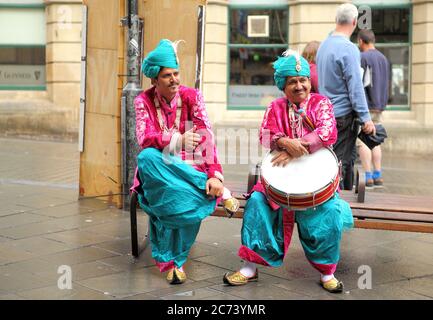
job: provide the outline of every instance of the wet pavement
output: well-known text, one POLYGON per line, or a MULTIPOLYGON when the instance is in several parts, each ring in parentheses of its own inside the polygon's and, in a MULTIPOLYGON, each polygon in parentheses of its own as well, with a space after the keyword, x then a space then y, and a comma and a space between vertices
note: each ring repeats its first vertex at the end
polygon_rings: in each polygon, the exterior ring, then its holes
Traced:
MULTIPOLYGON (((183 299, 228 300, 263 299, 433 299, 433 234, 374 230, 354 229, 344 234, 341 249, 341 258, 336 276, 345 283, 345 293, 333 296, 320 288, 318 275, 305 258, 296 231, 283 266, 279 268, 260 268, 260 281, 240 287, 228 287, 222 284, 223 273, 240 267, 241 262, 237 252, 240 242, 241 220, 213 217, 204 220, 195 245, 185 266, 188 278, 184 285, 170 286, 154 265, 148 247, 137 260, 130 255, 129 213, 111 206, 106 202, 96 199, 78 199, 79 152, 76 144, 0 138, 0 299, 159 299, 168 300, 183 299), (369 284, 367 274, 371 274, 371 289, 361 289, 369 284)), ((383 162, 385 187, 367 192, 389 192, 433 196, 433 170, 431 157, 410 157, 406 155, 385 153, 383 162)), ((245 182, 250 165, 224 164, 226 180, 245 182)), ((146 217, 142 214, 139 218, 139 235, 145 236, 147 228, 146 217)))

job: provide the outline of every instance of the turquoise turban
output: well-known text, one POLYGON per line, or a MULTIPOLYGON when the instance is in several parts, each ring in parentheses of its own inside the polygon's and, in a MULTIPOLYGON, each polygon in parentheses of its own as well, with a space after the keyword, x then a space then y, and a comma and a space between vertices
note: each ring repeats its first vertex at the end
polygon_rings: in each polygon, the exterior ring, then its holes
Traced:
POLYGON ((141 70, 146 77, 151 78, 156 78, 158 75, 162 67, 177 69, 179 68, 177 57, 173 44, 170 40, 162 39, 154 50, 149 53, 142 63, 141 70))
POLYGON ((287 56, 279 57, 274 63, 273 67, 275 70, 274 79, 278 88, 283 92, 286 82, 286 78, 290 76, 299 76, 310 77, 310 69, 309 64, 306 59, 299 55, 295 54, 287 56))

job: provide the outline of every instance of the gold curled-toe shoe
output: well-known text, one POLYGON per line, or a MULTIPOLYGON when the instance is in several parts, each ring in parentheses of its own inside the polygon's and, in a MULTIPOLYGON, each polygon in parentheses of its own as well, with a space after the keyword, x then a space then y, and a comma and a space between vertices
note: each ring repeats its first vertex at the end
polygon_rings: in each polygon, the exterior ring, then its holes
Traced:
POLYGON ((249 282, 258 281, 258 271, 257 269, 255 275, 251 277, 247 277, 243 275, 240 271, 229 273, 229 272, 224 275, 223 280, 224 283, 230 285, 235 286, 244 285, 248 283, 249 282))
POLYGON ((171 284, 181 284, 185 282, 187 278, 186 275, 186 273, 181 271, 178 268, 174 268, 170 270, 169 271, 167 275, 167 281, 171 284))
POLYGON ((239 200, 234 197, 231 197, 231 198, 224 200, 223 203, 224 209, 226 213, 230 218, 239 210, 240 204, 239 200))
POLYGON ((322 287, 327 291, 331 293, 340 293, 342 292, 344 287, 342 282, 336 279, 337 278, 333 278, 325 282, 320 281, 322 287))

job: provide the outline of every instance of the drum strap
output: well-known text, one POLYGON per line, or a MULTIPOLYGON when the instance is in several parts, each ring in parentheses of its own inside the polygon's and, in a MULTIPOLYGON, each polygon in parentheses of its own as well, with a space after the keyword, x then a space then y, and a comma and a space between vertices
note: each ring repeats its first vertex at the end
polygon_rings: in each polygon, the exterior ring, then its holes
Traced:
POLYGON ((293 107, 289 106, 288 114, 289 116, 289 124, 292 131, 292 136, 297 138, 298 137, 302 136, 303 127, 303 123, 302 118, 299 114, 296 113, 293 107))
POLYGON ((315 129, 315 127, 313 123, 306 113, 303 109, 299 109, 298 111, 294 111, 299 115, 300 115, 305 125, 312 131, 316 130, 315 129))

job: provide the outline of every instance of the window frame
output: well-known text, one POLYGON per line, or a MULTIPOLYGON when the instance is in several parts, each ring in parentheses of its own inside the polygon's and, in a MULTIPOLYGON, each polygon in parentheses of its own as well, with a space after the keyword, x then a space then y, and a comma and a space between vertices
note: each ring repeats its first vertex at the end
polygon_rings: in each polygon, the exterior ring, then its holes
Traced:
MULTIPOLYGON (((285 44, 239 44, 231 43, 230 34, 231 36, 231 13, 232 11, 241 9, 254 10, 266 9, 271 10, 286 10, 288 19, 289 19, 289 6, 286 4, 271 4, 267 5, 253 4, 248 5, 248 4, 243 5, 237 4, 229 4, 228 9, 227 7, 228 12, 227 45, 227 81, 226 91, 227 101, 227 110, 236 110, 249 111, 266 110, 267 106, 255 105, 231 105, 229 101, 230 74, 231 68, 230 54, 230 50, 234 48, 276 48, 287 49, 289 43, 285 44)), ((289 24, 287 27, 287 42, 289 42, 289 24)))
MULTIPOLYGON (((1 85, 0 83, 0 91, 46 91, 48 87, 45 80, 45 85, 37 86, 1 85)), ((0 3, 0 8, 17 9, 44 9, 44 12, 46 7, 45 3, 26 3, 22 4, 18 3, 0 3)), ((1 44, 0 48, 8 48, 12 47, 17 48, 45 48, 46 51, 46 45, 37 45, 31 44, 27 45, 23 44, 1 44)), ((45 69, 46 67, 46 60, 45 62, 45 69)))
MULTIPOLYGON (((408 36, 408 42, 398 42, 384 43, 376 42, 374 47, 379 48, 407 47, 409 52, 408 59, 408 103, 403 105, 388 105, 387 103, 385 110, 388 111, 410 111, 411 107, 412 67, 412 40, 413 18, 413 7, 412 3, 398 3, 376 4, 363 3, 362 1, 356 1, 354 4, 358 7, 363 5, 368 6, 373 10, 376 9, 409 9, 408 36)), ((374 25, 373 30, 374 32, 374 25)), ((392 72, 392 70, 389 71, 392 72)))

